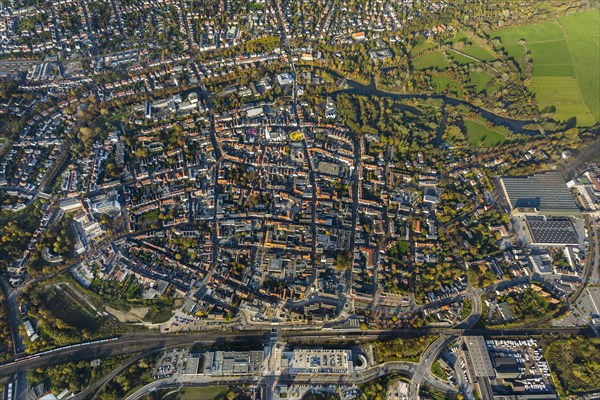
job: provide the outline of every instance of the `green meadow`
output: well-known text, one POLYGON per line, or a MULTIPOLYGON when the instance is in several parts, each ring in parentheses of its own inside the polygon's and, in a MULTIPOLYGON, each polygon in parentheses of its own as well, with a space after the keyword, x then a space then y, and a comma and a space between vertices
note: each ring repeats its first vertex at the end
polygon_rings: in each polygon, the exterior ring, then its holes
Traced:
POLYGON ((447 88, 450 95, 455 97, 459 97, 462 95, 462 91, 459 85, 445 74, 436 75, 438 74, 432 76, 432 82, 435 87, 435 91, 438 93, 443 93, 447 88))
POLYGON ((570 49, 577 78, 582 94, 583 99, 588 108, 591 115, 595 122, 600 121, 600 10, 596 9, 585 13, 571 15, 561 18, 560 22, 567 34, 567 41, 570 49))
POLYGON ((450 44, 458 43, 458 42, 462 41, 466 44, 468 41, 466 37, 466 34, 462 31, 457 31, 455 34, 455 36, 445 41, 445 43, 450 44))
POLYGON ((506 141, 506 137, 499 131, 493 128, 488 128, 482 120, 467 119, 463 122, 466 129, 466 137, 469 144, 473 146, 493 147, 506 141))
POLYGON ((573 14, 551 21, 536 24, 510 27, 495 31, 490 34, 491 38, 500 38, 505 52, 522 66, 527 50, 533 62, 532 81, 530 88, 535 94, 540 108, 552 105, 556 107, 555 119, 560 120, 576 117, 578 125, 582 126, 594 124, 600 120, 600 44, 600 10, 596 9, 581 13, 573 14))
POLYGON ((495 58, 492 54, 482 47, 473 44, 469 46, 462 50, 460 50, 464 53, 483 61, 490 61, 495 59, 495 58))
POLYGON ((469 71, 469 78, 472 84, 475 85, 477 93, 479 93, 486 89, 488 84, 493 78, 493 76, 486 72, 480 71, 482 72, 476 71, 469 71))
POLYGON ((439 51, 435 51, 416 58, 413 61, 413 65, 415 69, 422 69, 433 68, 444 69, 448 67, 448 62, 443 54, 439 51))
POLYGON ((477 62, 459 53, 454 50, 450 50, 449 53, 449 57, 453 59, 456 63, 463 64, 463 65, 471 63, 475 63, 477 62))
POLYGON ((436 47, 436 45, 428 42, 422 39, 415 44, 411 50, 411 54, 417 54, 423 51, 436 47))

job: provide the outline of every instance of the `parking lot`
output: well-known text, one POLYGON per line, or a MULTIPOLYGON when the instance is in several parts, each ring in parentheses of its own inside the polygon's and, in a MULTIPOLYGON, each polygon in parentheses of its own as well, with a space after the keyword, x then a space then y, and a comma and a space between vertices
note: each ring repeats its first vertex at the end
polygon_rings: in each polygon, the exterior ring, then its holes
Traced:
POLYGON ((498 368, 498 364, 502 361, 508 360, 512 360, 514 364, 514 377, 504 377, 505 381, 511 381, 516 379, 518 383, 523 385, 523 390, 527 393, 531 392, 540 393, 553 393, 555 391, 548 364, 543 355, 537 341, 533 339, 527 340, 487 340, 487 346, 494 365, 498 368))
POLYGON ((157 362, 154 369, 153 376, 155 379, 159 379, 168 377, 172 376, 180 371, 183 360, 184 350, 174 350, 163 353, 160 358, 157 362))

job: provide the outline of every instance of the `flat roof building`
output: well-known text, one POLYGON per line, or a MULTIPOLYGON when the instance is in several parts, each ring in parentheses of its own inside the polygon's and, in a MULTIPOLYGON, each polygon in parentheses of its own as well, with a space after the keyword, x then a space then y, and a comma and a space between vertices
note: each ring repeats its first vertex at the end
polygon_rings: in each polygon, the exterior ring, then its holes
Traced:
POLYGON ((323 161, 319 161, 317 165, 317 171, 320 173, 328 175, 339 176, 340 172, 340 167, 336 164, 323 161))
POLYGON ((282 73, 278 75, 277 76, 277 80, 280 85, 283 86, 289 85, 293 83, 294 82, 294 78, 292 74, 290 73, 282 73))
POLYGON ((330 349, 301 349, 288 352, 284 352, 281 361, 281 366, 291 374, 312 374, 316 373, 349 375, 353 372, 352 352, 350 350, 330 349))
POLYGON ((494 359, 494 363, 495 369, 497 373, 497 377, 501 379, 514 379, 518 378, 521 374, 516 361, 514 357, 498 357, 494 359))
POLYGON ((186 363, 186 365, 183 371, 183 374, 191 374, 193 375, 198 374, 199 368, 201 361, 204 362, 204 360, 202 356, 200 357, 188 357, 186 363))
POLYGON ((59 207, 60 207, 62 211, 67 212, 72 211, 74 210, 82 207, 82 204, 80 200, 73 198, 69 198, 64 200, 63 200, 59 203, 59 207))
POLYGON ((528 229, 532 240, 532 244, 542 246, 554 246, 577 245, 578 243, 576 231, 570 219, 558 217, 537 217, 527 216, 525 220, 528 229))
POLYGON ((489 354, 485 340, 482 336, 468 336, 463 338, 467 346, 473 371, 474 376, 478 378, 484 377, 493 378, 495 377, 495 372, 489 354))
POLYGON ((258 371, 264 359, 264 351, 253 351, 231 352, 216 351, 205 354, 205 361, 202 370, 204 373, 216 376, 241 375, 253 374, 258 371))
POLYGON ((563 176, 558 172, 551 171, 537 174, 525 177, 502 177, 500 180, 501 187, 505 198, 511 210, 520 209, 534 209, 543 214, 552 215, 576 215, 581 214, 572 194, 567 186, 563 176))

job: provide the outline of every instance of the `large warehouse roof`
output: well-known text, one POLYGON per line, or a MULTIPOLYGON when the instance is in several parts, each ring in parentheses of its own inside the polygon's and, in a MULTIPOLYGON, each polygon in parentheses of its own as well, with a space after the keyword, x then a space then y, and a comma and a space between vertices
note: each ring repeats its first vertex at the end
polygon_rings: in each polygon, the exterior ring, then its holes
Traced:
POLYGON ((579 209, 569 189, 567 188, 565 180, 559 172, 547 172, 525 177, 505 177, 501 178, 502 189, 511 209, 520 208, 534 208, 545 214, 569 215, 579 213, 579 209))
POLYGON ((578 243, 576 232, 571 221, 567 218, 543 218, 527 217, 526 222, 534 244, 547 245, 577 245, 578 243))

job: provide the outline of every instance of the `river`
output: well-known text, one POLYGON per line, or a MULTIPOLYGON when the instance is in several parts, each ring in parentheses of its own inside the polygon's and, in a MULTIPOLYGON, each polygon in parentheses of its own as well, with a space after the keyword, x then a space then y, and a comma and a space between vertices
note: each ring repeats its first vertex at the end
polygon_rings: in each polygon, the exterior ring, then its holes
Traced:
MULTIPOLYGON (((525 126, 538 123, 533 120, 521 120, 504 117, 472 104, 466 101, 455 98, 433 93, 413 94, 390 93, 377 88, 373 79, 371 81, 369 85, 364 85, 358 82, 346 78, 331 70, 324 68, 315 68, 323 70, 337 79, 345 79, 350 87, 348 88, 335 91, 330 94, 333 98, 342 93, 359 94, 369 96, 387 97, 396 100, 416 99, 420 100, 435 99, 443 100, 445 104, 456 106, 464 105, 469 107, 496 126, 503 126, 515 133, 530 135, 536 135, 540 134, 539 130, 526 129, 525 126)), ((411 107, 411 111, 415 109, 411 107)), ((547 133, 552 133, 548 130, 547 133)))

